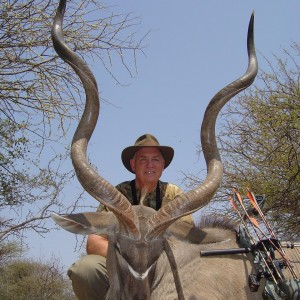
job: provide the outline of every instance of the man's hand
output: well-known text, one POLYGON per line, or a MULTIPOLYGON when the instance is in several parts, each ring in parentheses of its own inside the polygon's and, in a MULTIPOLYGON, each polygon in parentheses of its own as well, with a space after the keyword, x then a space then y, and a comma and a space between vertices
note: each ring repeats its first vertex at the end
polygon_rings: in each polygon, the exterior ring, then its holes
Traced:
POLYGON ((90 234, 92 235, 88 235, 86 248, 87 254, 96 254, 105 257, 107 256, 108 242, 107 237, 103 236, 96 235, 94 234, 90 234))

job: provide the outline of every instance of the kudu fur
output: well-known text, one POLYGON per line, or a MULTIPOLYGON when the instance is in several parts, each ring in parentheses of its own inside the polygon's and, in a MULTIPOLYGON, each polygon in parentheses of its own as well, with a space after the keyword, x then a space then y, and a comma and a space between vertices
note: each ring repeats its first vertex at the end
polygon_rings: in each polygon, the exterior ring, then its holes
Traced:
MULTIPOLYGON (((189 299, 202 299, 199 293, 193 292, 196 287, 200 291, 204 286, 195 287, 191 293, 187 292, 185 287, 189 279, 184 278, 178 279, 182 276, 180 260, 186 265, 194 264, 197 257, 199 261, 199 249, 187 255, 179 246, 173 246, 180 243, 173 241, 171 249, 168 240, 174 240, 174 236, 194 242, 200 242, 204 244, 215 244, 224 240, 224 246, 229 238, 218 229, 216 238, 216 232, 200 231, 203 235, 193 236, 194 228, 186 228, 179 232, 176 227, 183 225, 180 218, 193 212, 206 205, 212 198, 221 183, 223 168, 216 142, 215 133, 215 124, 219 111, 231 98, 247 87, 253 82, 258 70, 253 38, 253 14, 250 21, 248 32, 248 52, 249 62, 247 71, 244 75, 224 88, 213 97, 206 110, 201 129, 201 142, 207 166, 207 176, 203 183, 194 189, 180 196, 157 211, 141 205, 134 206, 113 186, 97 173, 88 161, 86 156, 87 146, 96 124, 99 111, 99 101, 97 83, 87 64, 66 45, 63 38, 62 25, 67 0, 61 0, 55 16, 52 31, 53 44, 56 51, 61 58, 72 67, 80 79, 84 87, 86 95, 86 105, 72 142, 71 151, 72 162, 78 178, 84 189, 111 211, 107 213, 86 213, 70 215, 53 215, 54 220, 62 227, 71 232, 85 235, 94 233, 107 235, 109 239, 109 246, 107 258, 107 267, 110 283, 107 299, 169 299, 189 297, 189 299), (165 252, 167 253, 168 260, 171 264, 172 275, 175 280, 175 286, 171 284, 171 290, 176 288, 178 295, 172 296, 168 288, 160 289, 159 282, 164 280, 165 276, 161 274, 165 252), (168 290, 168 296, 162 294, 168 290), (180 268, 176 270, 176 263, 180 268), (158 266, 157 260, 161 261, 158 266)), ((204 263, 204 258, 197 268, 203 268, 203 277, 209 272, 208 279, 213 280, 218 277, 216 273, 223 263, 213 270, 204 263)), ((238 287, 231 292, 236 296, 238 287)), ((240 276, 245 276, 239 266, 240 276)), ((220 299, 213 296, 205 299, 220 299)), ((246 289, 244 284, 240 289, 246 289)))

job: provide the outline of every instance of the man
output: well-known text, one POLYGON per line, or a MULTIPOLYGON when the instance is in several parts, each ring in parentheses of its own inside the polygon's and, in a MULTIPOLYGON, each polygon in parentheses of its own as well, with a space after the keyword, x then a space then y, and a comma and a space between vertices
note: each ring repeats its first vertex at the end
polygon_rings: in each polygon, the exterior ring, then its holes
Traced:
MULTIPOLYGON (((157 210, 162 206, 171 201, 178 195, 182 193, 179 187, 159 180, 162 174, 164 169, 168 167, 172 160, 174 155, 174 149, 168 146, 161 146, 156 138, 150 134, 145 134, 138 138, 133 146, 128 147, 123 150, 121 155, 122 161, 127 170, 135 175, 135 180, 123 182, 115 187, 126 196, 129 201, 134 205, 142 204, 157 210)), ((68 272, 69 277, 72 281, 74 291, 78 299, 83 300, 96 300, 104 299, 109 286, 109 282, 106 269, 106 260, 108 245, 108 241, 106 237, 93 234, 88 236, 86 249, 88 254, 80 259, 71 266, 68 272)), ((191 216, 187 216, 183 218, 188 222, 192 222, 191 216)), ((98 210, 107 210, 101 204, 98 210)))

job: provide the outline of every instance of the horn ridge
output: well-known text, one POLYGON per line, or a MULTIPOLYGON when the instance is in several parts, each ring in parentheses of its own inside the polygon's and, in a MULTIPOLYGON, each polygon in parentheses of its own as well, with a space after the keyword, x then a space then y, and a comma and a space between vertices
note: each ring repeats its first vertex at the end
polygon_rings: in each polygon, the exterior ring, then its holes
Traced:
POLYGON ((223 167, 217 145, 215 134, 215 125, 218 114, 224 105, 234 96, 252 84, 258 72, 258 66, 254 43, 254 13, 252 13, 249 24, 247 38, 248 62, 248 66, 245 74, 222 89, 215 95, 207 106, 201 128, 201 141, 203 152, 207 167, 207 176, 203 183, 194 189, 176 198, 171 202, 164 206, 148 220, 150 230, 147 235, 148 240, 154 238, 160 235, 175 221, 181 217, 192 213, 204 206, 211 200, 221 183, 223 172, 223 167))
POLYGON ((85 190, 97 200, 113 212, 119 221, 122 231, 136 238, 140 236, 138 227, 137 217, 129 202, 126 197, 122 194, 113 186, 98 174, 88 161, 86 156, 87 146, 90 138, 93 132, 97 122, 100 108, 98 90, 96 79, 86 63, 73 51, 67 45, 64 40, 62 27, 63 23, 63 19, 66 7, 66 0, 60 0, 58 8, 53 23, 51 31, 54 49, 61 58, 72 67, 80 79, 84 88, 86 96, 86 104, 80 121, 73 138, 71 148, 71 156, 73 165, 78 179, 85 190))

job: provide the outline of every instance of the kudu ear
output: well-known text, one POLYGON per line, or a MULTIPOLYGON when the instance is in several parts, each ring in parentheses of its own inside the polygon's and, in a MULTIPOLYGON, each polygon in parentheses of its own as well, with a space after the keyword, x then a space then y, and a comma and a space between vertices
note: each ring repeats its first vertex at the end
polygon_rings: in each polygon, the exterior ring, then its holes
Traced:
POLYGON ((55 213, 52 213, 51 216, 58 225, 64 229, 72 233, 85 235, 92 234, 110 235, 114 232, 117 222, 116 218, 112 212, 88 212, 86 213, 73 214, 65 215, 59 215, 55 213))

